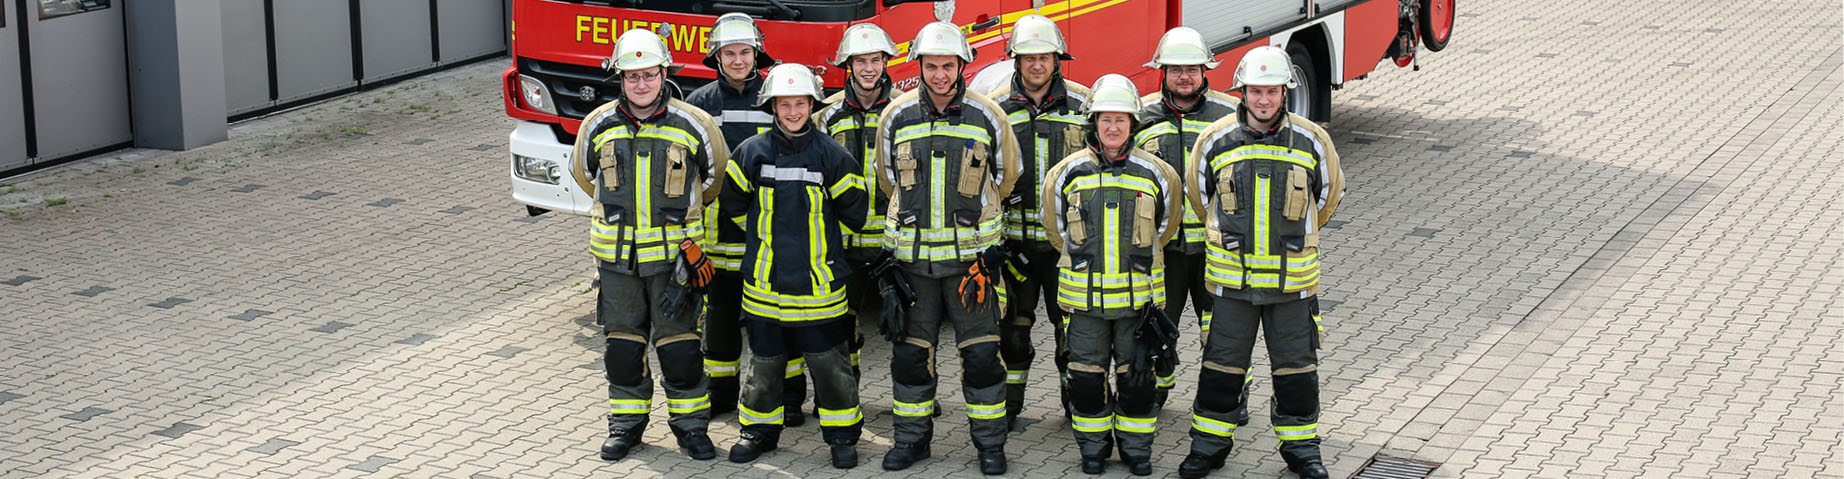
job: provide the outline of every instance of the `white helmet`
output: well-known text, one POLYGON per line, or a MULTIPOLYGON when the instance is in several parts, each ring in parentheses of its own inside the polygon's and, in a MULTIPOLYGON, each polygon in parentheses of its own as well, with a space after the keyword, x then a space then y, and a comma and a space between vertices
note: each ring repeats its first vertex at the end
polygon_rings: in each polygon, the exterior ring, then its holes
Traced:
POLYGON ((604 70, 631 71, 657 67, 672 68, 671 57, 666 44, 658 35, 651 31, 643 29, 631 29, 621 34, 615 43, 612 56, 601 62, 604 70))
POLYGON ((1021 55, 1055 53, 1059 59, 1067 61, 1074 59, 1068 52, 1065 39, 1054 21, 1047 17, 1037 14, 1031 14, 1017 19, 1013 27, 1010 39, 1007 46, 1007 56, 1015 58, 1021 55))
POLYGON ((1215 61, 1200 32, 1190 27, 1179 26, 1170 30, 1162 36, 1156 49, 1154 59, 1145 65, 1150 68, 1158 68, 1177 65, 1201 65, 1206 69, 1215 69, 1221 62, 1215 61))
POLYGON ((806 96, 813 99, 817 108, 818 102, 823 101, 824 97, 820 80, 807 66, 791 63, 783 63, 772 68, 767 75, 755 104, 758 108, 767 104, 772 98, 788 96, 806 96))
POLYGON ((775 60, 764 50, 764 37, 756 25, 753 18, 743 13, 729 13, 721 16, 715 21, 706 41, 707 55, 702 63, 713 70, 720 69, 717 57, 721 47, 732 44, 742 44, 750 46, 755 52, 756 68, 764 68, 774 64, 775 60))
POLYGON ((1269 45, 1264 45, 1251 50, 1244 55, 1238 66, 1234 76, 1238 88, 1245 86, 1284 86, 1288 88, 1298 87, 1292 73, 1292 60, 1288 53, 1280 47, 1269 45))
POLYGON ((1090 91, 1089 101, 1087 107, 1087 114, 1092 115, 1103 112, 1118 112, 1136 116, 1141 109, 1140 96, 1136 86, 1126 77, 1119 74, 1107 74, 1097 79, 1090 91))
POLYGON ((847 67, 852 56, 868 53, 881 52, 893 58, 897 56, 898 52, 894 43, 888 34, 875 24, 863 23, 850 26, 844 33, 837 52, 830 63, 835 66, 842 67, 847 67))
POLYGON ((964 62, 971 63, 975 56, 960 28, 952 23, 937 21, 924 25, 918 32, 916 38, 911 42, 908 60, 914 61, 925 55, 949 55, 959 57, 964 62))

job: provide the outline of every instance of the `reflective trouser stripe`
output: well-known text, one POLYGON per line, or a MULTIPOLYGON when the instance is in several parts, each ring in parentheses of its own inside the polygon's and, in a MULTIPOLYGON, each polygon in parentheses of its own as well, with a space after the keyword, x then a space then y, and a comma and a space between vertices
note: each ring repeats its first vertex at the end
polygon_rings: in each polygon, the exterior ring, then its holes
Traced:
POLYGON ((777 407, 771 411, 767 412, 761 412, 753 410, 746 406, 739 405, 738 412, 738 416, 741 424, 746 425, 766 424, 775 425, 779 425, 783 424, 785 407, 777 407))
POLYGON ((935 406, 935 401, 931 399, 925 402, 919 403, 907 403, 899 401, 894 401, 893 411, 897 416, 914 417, 925 417, 932 416, 935 406))
POLYGON ((1154 432, 1156 426, 1157 418, 1136 418, 1117 415, 1114 418, 1114 427, 1119 431, 1131 433, 1141 433, 1150 434, 1154 432))
POLYGON ((1112 430, 1114 425, 1112 416, 1091 417, 1087 417, 1076 415, 1071 415, 1071 422, 1073 429, 1079 432, 1094 433, 1103 433, 1112 430))
POLYGON ((1005 413, 1005 402, 1003 401, 993 404, 974 404, 970 403, 966 405, 969 418, 974 419, 999 419, 1004 417, 1005 413))
POLYGON ((1219 421, 1194 414, 1193 419, 1192 428, 1198 431, 1217 436, 1229 438, 1233 438, 1236 427, 1234 423, 1219 421))
POLYGON ((860 356, 861 350, 854 350, 850 355, 851 365, 855 367, 860 365, 860 356))
POLYGON ((740 361, 720 361, 706 358, 704 363, 708 376, 715 378, 718 377, 734 377, 738 375, 740 361))
POLYGON ((860 408, 855 407, 848 409, 818 409, 821 427, 848 427, 861 423, 863 418, 860 408))
POLYGON ((797 358, 787 361, 787 365, 785 371, 785 378, 793 378, 801 376, 805 362, 805 357, 801 358, 797 358))
POLYGON ((1293 426, 1274 426, 1277 438, 1282 441, 1297 441, 1308 440, 1317 438, 1316 424, 1312 424, 1293 426))
POLYGON ((1028 370, 1008 370, 1007 373, 1006 384, 1024 384, 1028 381, 1029 372, 1028 370))
POLYGON ((1172 375, 1156 377, 1156 387, 1167 389, 1174 388, 1176 384, 1175 373, 1172 375))
POLYGON ((610 399, 609 402, 611 406, 610 414, 647 414, 651 408, 650 399, 610 399))
POLYGON ((1199 323, 1201 331, 1207 333, 1210 329, 1213 316, 1212 312, 1207 311, 1200 315, 1199 323))
POLYGON ((686 399, 668 399, 668 411, 672 414, 684 414, 693 413, 710 407, 709 395, 707 394, 699 397, 686 399))

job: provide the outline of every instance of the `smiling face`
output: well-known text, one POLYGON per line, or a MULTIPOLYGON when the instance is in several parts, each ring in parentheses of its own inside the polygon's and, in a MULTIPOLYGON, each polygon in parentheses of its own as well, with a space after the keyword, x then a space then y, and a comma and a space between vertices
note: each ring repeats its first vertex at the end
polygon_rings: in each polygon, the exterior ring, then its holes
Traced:
POLYGON ((1038 90, 1044 88, 1051 80, 1053 74, 1057 69, 1057 56, 1053 52, 1043 54, 1030 54, 1020 55, 1016 57, 1018 75, 1021 83, 1027 90, 1038 90))
POLYGON ((1176 65, 1164 67, 1164 89, 1179 97, 1192 97, 1200 93, 1204 84, 1204 68, 1200 65, 1176 65))
POLYGON ((959 57, 948 55, 924 55, 920 58, 922 65, 922 78, 925 85, 934 96, 947 96, 954 93, 956 83, 961 79, 963 65, 959 57))
POLYGON ((1130 114, 1118 112, 1102 112, 1096 115, 1094 122, 1097 138, 1104 150, 1113 151, 1122 151, 1126 146, 1132 135, 1133 120, 1130 114))
POLYGON ((861 91, 869 91, 876 87, 886 70, 888 56, 882 52, 872 52, 852 56, 849 60, 851 79, 861 91))
POLYGON ((638 70, 626 71, 621 74, 622 92, 628 102, 635 107, 646 108, 658 104, 665 79, 665 67, 654 67, 638 70))
POLYGON ((813 102, 812 98, 804 96, 786 96, 773 98, 773 109, 778 124, 783 131, 794 132, 800 131, 807 125, 813 102))
POLYGON ((1249 110, 1254 120, 1265 123, 1275 121, 1285 100, 1286 86, 1244 86, 1243 91, 1243 102, 1249 110))
POLYGON ((729 44, 719 48, 717 57, 721 72, 727 79, 740 82, 744 80, 757 68, 755 48, 744 44, 729 44))

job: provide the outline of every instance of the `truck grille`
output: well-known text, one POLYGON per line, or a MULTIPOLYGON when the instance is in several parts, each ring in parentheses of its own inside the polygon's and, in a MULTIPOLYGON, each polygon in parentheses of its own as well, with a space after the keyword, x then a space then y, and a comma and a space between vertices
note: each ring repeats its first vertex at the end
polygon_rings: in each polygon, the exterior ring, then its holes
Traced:
POLYGON ((567 118, 580 120, 596 108, 617 98, 617 85, 602 82, 610 74, 598 67, 574 65, 523 58, 518 58, 518 68, 520 73, 536 78, 548 88, 553 100, 557 105, 559 115, 567 118), (591 88, 594 92, 587 101, 582 97, 583 87, 591 88))

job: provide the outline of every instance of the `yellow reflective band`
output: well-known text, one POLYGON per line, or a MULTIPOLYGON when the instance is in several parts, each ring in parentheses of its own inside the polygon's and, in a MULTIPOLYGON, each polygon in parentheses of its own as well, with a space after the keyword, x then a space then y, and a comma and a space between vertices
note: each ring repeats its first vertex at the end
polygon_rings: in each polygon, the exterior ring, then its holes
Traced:
POLYGON ((603 145, 610 141, 617 139, 628 139, 634 137, 625 125, 622 125, 605 130, 592 138, 591 143, 596 149, 600 149, 603 145))
POLYGON ((733 182, 744 192, 755 192, 755 185, 752 178, 739 167, 736 161, 732 160, 727 164, 725 175, 733 182))
POLYGON ((1317 438, 1316 430, 1317 424, 1311 424, 1292 426, 1286 426, 1278 425, 1274 426, 1277 438, 1282 441, 1300 441, 1313 439, 1317 438))
POLYGON ((1013 125, 1028 122, 1030 119, 1030 115, 1028 111, 1021 109, 1008 113, 1007 118, 1009 123, 1013 125))
POLYGON ((1254 224, 1253 255, 1261 256, 1270 254, 1269 250, 1270 234, 1270 207, 1272 192, 1269 177, 1257 175, 1255 189, 1253 194, 1255 201, 1254 214, 1254 224))
POLYGON ((738 410, 738 416, 740 423, 746 426, 760 424, 779 425, 783 424, 785 407, 779 407, 767 412, 755 411, 745 405, 739 405, 738 410))
POLYGON ((824 218, 822 214, 826 203, 817 188, 807 188, 808 204, 813 209, 808 212, 807 236, 808 240, 808 269, 813 273, 814 281, 811 286, 814 293, 827 290, 835 281, 835 277, 828 261, 829 255, 828 250, 827 235, 823 234, 825 230, 824 218))
POLYGON ((1066 196, 1071 193, 1103 188, 1123 188, 1151 196, 1158 196, 1160 187, 1150 179, 1116 173, 1102 174, 1078 177, 1072 180, 1062 188, 1062 193, 1066 196))
POLYGON ((733 377, 738 375, 740 361, 721 361, 705 358, 704 365, 709 377, 733 377))
POLYGON ((1087 433, 1103 433, 1111 431, 1114 425, 1113 416, 1088 417, 1077 415, 1071 415, 1071 426, 1075 431, 1087 433))
POLYGON ((637 134, 635 138, 654 139, 661 140, 682 145, 689 150, 691 154, 696 154, 698 149, 697 143, 689 132, 675 127, 647 125, 637 134))
POLYGON ((893 134, 892 144, 897 144, 934 136, 942 136, 972 140, 976 142, 989 145, 993 143, 991 134, 986 130, 970 126, 956 125, 944 120, 938 120, 900 127, 893 134))
POLYGON ((1040 119, 1055 122, 1075 125, 1080 126, 1087 126, 1087 120, 1081 116, 1066 114, 1055 112, 1051 112, 1040 117, 1040 119))
POLYGON ((1157 418, 1138 418, 1116 415, 1114 418, 1114 426, 1117 431, 1132 433, 1151 434, 1155 432, 1157 418))
POLYGON ((907 403, 900 401, 893 401, 893 411, 897 416, 914 417, 931 417, 935 408, 935 400, 932 399, 927 401, 919 403, 907 403))
POLYGON ((860 408, 856 407, 846 409, 826 409, 822 408, 818 409, 821 427, 848 427, 861 423, 863 418, 860 408))
MULTIPOLYGON (((768 188, 764 188, 757 194, 758 210, 756 225, 754 233, 760 238, 768 239, 774 237, 773 216, 775 205, 773 190, 768 188)), ((754 267, 753 278, 765 279, 771 277, 771 268, 775 254, 774 248, 759 248, 754 267)), ((772 243, 767 240, 763 243, 772 243)))
POLYGON ((1194 414, 1192 426, 1193 429, 1204 433, 1227 438, 1233 438, 1236 427, 1234 423, 1207 418, 1200 415, 1194 414))
POLYGON ((668 410, 670 414, 687 414, 710 408, 709 394, 695 398, 685 399, 668 399, 668 410))
POLYGON ((1156 376, 1156 387, 1163 389, 1170 389, 1175 387, 1176 383, 1175 375, 1170 376, 1156 376))
POLYGON ((828 192, 830 196, 835 198, 840 196, 854 188, 864 190, 864 177, 855 173, 848 173, 845 177, 836 182, 829 188, 828 192))
POLYGON ((1006 384, 1024 384, 1028 381, 1029 374, 1029 370, 1007 370, 1006 384))
POLYGON ((854 366, 860 366, 860 351, 854 350, 850 355, 851 364, 854 366))
POLYGON ((1316 162, 1312 155, 1303 151, 1279 146, 1253 144, 1249 144, 1218 154, 1210 160, 1210 169, 1216 172, 1233 163, 1244 161, 1257 160, 1279 161, 1295 164, 1311 170, 1316 168, 1316 162))
POLYGON ((805 359, 803 358, 795 358, 787 361, 784 372, 784 378, 789 379, 799 377, 803 374, 805 359))
POLYGON ((650 399, 610 399, 610 414, 620 415, 627 414, 647 414, 651 408, 650 399))
POLYGON ((835 318, 845 314, 849 311, 843 288, 824 292, 815 295, 787 294, 770 291, 758 284, 753 279, 744 284, 743 310, 751 314, 765 318, 786 321, 813 321, 835 318))
POLYGON ((1002 401, 995 404, 976 404, 970 403, 966 405, 967 412, 970 419, 1002 419, 1005 415, 1005 402, 1002 401))

